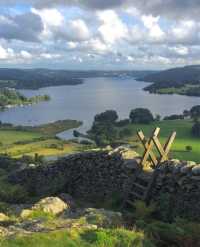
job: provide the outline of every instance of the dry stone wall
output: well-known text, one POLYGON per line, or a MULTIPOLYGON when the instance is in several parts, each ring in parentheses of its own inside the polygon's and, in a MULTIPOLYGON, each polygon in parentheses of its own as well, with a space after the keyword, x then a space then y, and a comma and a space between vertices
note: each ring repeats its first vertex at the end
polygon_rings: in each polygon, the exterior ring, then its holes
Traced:
POLYGON ((87 152, 68 156, 46 166, 32 167, 21 170, 16 173, 11 175, 9 179, 12 183, 20 184, 26 188, 31 195, 38 196, 48 196, 63 192, 67 192, 73 196, 82 199, 94 202, 97 200, 103 200, 111 197, 115 194, 120 195, 124 195, 128 186, 126 182, 129 179, 133 179, 135 170, 138 166, 136 162, 132 162, 133 166, 131 168, 127 168, 120 153, 110 153, 102 151, 104 152, 87 152))
POLYGON ((151 197, 153 201, 158 201, 164 207, 169 209, 168 216, 165 217, 173 217, 179 216, 191 218, 200 220, 200 164, 190 161, 186 162, 187 161, 171 160, 163 163, 158 170, 158 176, 154 187, 151 193, 151 197))
MULTIPOLYGON (((109 200, 116 195, 123 200, 129 193, 132 187, 133 180, 142 173, 144 177, 146 172, 142 171, 137 159, 128 160, 124 160, 120 152, 116 152, 110 153, 102 151, 103 152, 87 152, 68 156, 46 166, 32 167, 20 170, 8 178, 13 183, 22 184, 31 195, 44 197, 55 195, 59 193, 66 192, 76 198, 93 202, 109 200)), ((150 195, 151 200, 161 204, 161 209, 168 207, 170 216, 182 216, 200 220, 200 165, 193 162, 187 162, 175 160, 162 163, 158 169, 158 175, 150 195)))

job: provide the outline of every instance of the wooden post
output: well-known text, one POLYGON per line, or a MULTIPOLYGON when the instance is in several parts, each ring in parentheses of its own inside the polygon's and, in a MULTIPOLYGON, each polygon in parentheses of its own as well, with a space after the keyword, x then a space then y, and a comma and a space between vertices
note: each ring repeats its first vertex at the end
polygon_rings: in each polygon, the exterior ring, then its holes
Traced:
POLYGON ((160 142, 158 138, 158 135, 160 131, 160 128, 157 127, 153 132, 149 140, 146 140, 146 139, 142 131, 141 130, 137 132, 137 134, 144 147, 145 151, 142 158, 141 165, 144 167, 149 157, 153 164, 153 168, 155 168, 157 165, 166 160, 168 160, 168 155, 173 142, 174 142, 176 136, 176 132, 173 132, 168 139, 164 146, 164 149, 160 142), (155 155, 152 150, 154 144, 157 149, 159 153, 160 157, 158 159, 155 155))

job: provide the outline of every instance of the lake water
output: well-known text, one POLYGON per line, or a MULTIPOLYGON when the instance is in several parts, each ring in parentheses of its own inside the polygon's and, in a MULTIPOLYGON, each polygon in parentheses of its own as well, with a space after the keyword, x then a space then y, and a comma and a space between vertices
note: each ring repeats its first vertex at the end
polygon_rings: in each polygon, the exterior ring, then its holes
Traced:
MULTIPOLYGON (((121 119, 128 117, 130 110, 139 107, 145 107, 150 109, 155 114, 159 114, 162 116, 173 114, 178 114, 182 113, 184 109, 189 109, 195 105, 200 104, 200 98, 176 95, 160 95, 150 94, 142 90, 148 83, 137 81, 132 78, 88 78, 90 79, 85 79, 84 84, 73 86, 64 86, 43 88, 38 90, 21 90, 21 92, 27 96, 31 96, 41 94, 49 94, 52 100, 48 102, 42 102, 36 105, 12 108, 0 113, 0 120, 3 122, 8 122, 19 125, 36 125, 64 119, 74 119, 83 121, 85 123, 79 129, 79 131, 84 132, 90 128, 95 114, 99 113, 108 109, 113 109, 117 111, 121 119)), ((61 133, 60 136, 66 138, 71 138, 73 130, 61 133)))

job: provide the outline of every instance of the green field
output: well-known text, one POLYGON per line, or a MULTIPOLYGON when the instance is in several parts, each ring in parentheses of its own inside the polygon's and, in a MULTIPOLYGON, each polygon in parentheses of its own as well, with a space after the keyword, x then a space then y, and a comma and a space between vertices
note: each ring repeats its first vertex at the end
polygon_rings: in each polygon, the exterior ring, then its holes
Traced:
POLYGON ((19 141, 28 141, 33 140, 42 136, 42 134, 41 133, 33 132, 24 131, 10 130, 1 130, 0 128, 0 143, 4 145, 12 144, 19 141))
POLYGON ((200 162, 200 139, 198 138, 194 138, 191 134, 191 129, 193 124, 191 120, 169 120, 167 121, 155 122, 149 125, 135 124, 131 124, 125 127, 126 128, 130 129, 132 131, 132 135, 130 138, 124 139, 126 140, 130 143, 136 146, 137 146, 135 150, 142 154, 142 148, 140 144, 136 135, 137 130, 143 130, 146 136, 150 136, 152 132, 156 127, 160 127, 161 129, 159 137, 162 143, 164 143, 167 139, 171 133, 172 131, 176 131, 177 135, 170 154, 171 157, 183 160, 192 160, 198 162, 200 162), (186 151, 185 148, 186 146, 190 146, 192 147, 192 151, 190 152, 186 151))
POLYGON ((58 121, 51 123, 34 127, 1 125, 0 130, 0 153, 5 154, 5 153, 12 157, 20 157, 24 155, 29 155, 34 156, 36 153, 40 155, 47 156, 51 156, 62 155, 79 151, 81 147, 79 144, 74 143, 61 140, 56 138, 56 134, 69 129, 79 127, 82 123, 74 120, 61 120, 63 121, 58 121))

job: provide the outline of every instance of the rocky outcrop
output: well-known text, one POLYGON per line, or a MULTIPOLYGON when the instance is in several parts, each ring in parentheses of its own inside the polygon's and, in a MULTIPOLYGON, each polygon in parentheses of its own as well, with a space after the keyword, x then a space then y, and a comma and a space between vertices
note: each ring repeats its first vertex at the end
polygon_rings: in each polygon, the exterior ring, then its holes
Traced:
POLYGON ((42 199, 35 204, 29 209, 26 209, 22 210, 21 215, 19 215, 23 218, 27 218, 32 215, 34 211, 38 211, 55 215, 59 214, 70 209, 69 205, 67 204, 59 198, 57 197, 48 197, 42 199))

